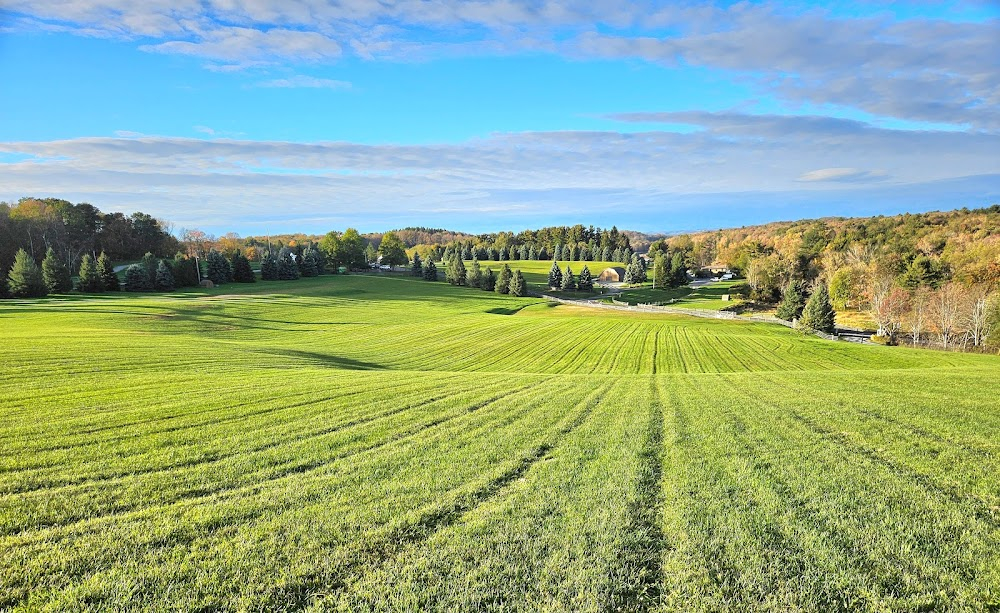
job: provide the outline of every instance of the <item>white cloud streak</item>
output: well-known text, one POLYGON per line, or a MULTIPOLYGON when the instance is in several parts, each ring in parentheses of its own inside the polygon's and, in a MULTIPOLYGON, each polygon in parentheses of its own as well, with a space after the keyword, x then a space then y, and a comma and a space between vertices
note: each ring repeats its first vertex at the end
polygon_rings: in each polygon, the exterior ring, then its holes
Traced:
POLYGON ((674 66, 696 66, 725 71, 756 84, 759 90, 793 104, 831 105, 859 109, 877 116, 960 125, 977 130, 1000 131, 1000 19, 976 23, 914 18, 896 21, 875 5, 869 17, 838 18, 818 9, 742 2, 728 6, 651 2, 488 0, 347 0, 333 4, 324 0, 129 0, 9 0, 4 4, 15 29, 43 29, 136 40, 145 51, 198 56, 212 61, 208 68, 223 71, 275 65, 336 62, 345 53, 368 59, 411 60, 461 54, 495 55, 539 51, 581 58, 633 58, 674 66))
MULTIPOLYGON (((784 204, 889 199, 916 194, 937 198, 944 192, 925 187, 929 184, 949 185, 955 197, 1000 198, 1000 135, 950 131, 926 132, 879 129, 863 123, 810 117, 746 116, 690 113, 663 118, 698 124, 696 132, 537 132, 500 134, 461 143, 429 145, 369 145, 345 142, 306 143, 153 137, 119 138, 80 138, 60 141, 0 143, 0 150, 21 161, 0 165, 3 181, 0 198, 15 198, 26 194, 55 195, 102 204, 140 208, 187 225, 232 226, 238 220, 289 220, 301 224, 310 219, 353 219, 374 214, 396 222, 461 224, 458 220, 551 219, 553 215, 579 220, 598 219, 625 211, 666 230, 682 202, 713 200, 720 211, 763 200, 771 203, 772 213, 784 204)), ((990 202, 973 200, 956 204, 973 206, 990 202)))

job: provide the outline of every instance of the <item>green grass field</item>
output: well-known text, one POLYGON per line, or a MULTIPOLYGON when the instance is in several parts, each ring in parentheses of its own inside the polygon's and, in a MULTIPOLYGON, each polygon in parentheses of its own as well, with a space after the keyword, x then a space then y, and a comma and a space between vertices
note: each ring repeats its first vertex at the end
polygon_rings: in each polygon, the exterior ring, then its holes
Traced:
POLYGON ((695 288, 687 287, 653 289, 651 283, 645 284, 641 287, 625 289, 616 299, 630 304, 647 303, 667 303, 671 306, 679 308, 688 308, 706 310, 718 310, 735 305, 740 300, 734 297, 728 301, 723 301, 722 296, 730 293, 732 286, 746 282, 742 280, 733 280, 717 282, 695 288))
POLYGON ((772 325, 559 306, 401 277, 335 276, 155 296, 101 296, 0 303, 0 609, 367 610, 981 610, 1000 607, 1000 358, 830 342, 772 325))

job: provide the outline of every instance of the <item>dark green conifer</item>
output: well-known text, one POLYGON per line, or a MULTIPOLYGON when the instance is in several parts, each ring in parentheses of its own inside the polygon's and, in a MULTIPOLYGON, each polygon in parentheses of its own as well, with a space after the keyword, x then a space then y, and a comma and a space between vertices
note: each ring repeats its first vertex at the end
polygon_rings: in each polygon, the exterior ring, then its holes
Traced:
POLYGON ((514 273, 509 283, 509 294, 518 297, 522 297, 526 295, 526 286, 524 278, 520 269, 517 269, 514 273))
POLYGON ((508 265, 504 264, 498 276, 495 286, 495 292, 502 294, 508 294, 512 277, 512 273, 508 265))
POLYGON ((53 248, 49 247, 43 260, 42 265, 43 280, 47 288, 49 293, 64 294, 72 290, 73 286, 72 278, 68 267, 57 257, 53 248))
POLYGON ((104 291, 120 291, 120 281, 117 274, 114 270, 113 264, 110 258, 103 250, 97 260, 97 269, 101 279, 104 291))
MULTIPOLYGON (((99 271, 95 262, 89 254, 85 254, 81 260, 78 283, 80 291, 86 293, 96 293, 103 292, 105 288, 99 271)), ((144 267, 142 272, 146 273, 144 267)))
POLYGON ((47 295, 48 291, 43 278, 42 271, 37 264, 23 248, 17 251, 13 264, 8 274, 8 291, 12 297, 23 298, 43 297, 47 295))

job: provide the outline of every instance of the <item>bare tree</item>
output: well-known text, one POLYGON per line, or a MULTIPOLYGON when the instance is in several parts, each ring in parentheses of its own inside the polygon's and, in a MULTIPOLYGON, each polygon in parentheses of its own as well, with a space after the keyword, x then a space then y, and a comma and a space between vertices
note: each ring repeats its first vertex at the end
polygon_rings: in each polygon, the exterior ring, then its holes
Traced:
POLYGON ((974 347, 980 348, 985 345, 991 333, 997 308, 997 293, 989 291, 988 287, 981 285, 971 287, 967 293, 965 309, 968 323, 968 329, 967 333, 974 347))
POLYGON ((931 304, 933 325, 939 336, 943 349, 949 349, 955 337, 961 333, 962 315, 962 304, 965 297, 965 292, 962 286, 954 282, 949 282, 934 293, 931 304))
POLYGON ((929 323, 932 297, 929 291, 926 287, 921 287, 915 291, 910 301, 909 321, 910 325, 912 342, 914 346, 920 344, 924 332, 929 323))
POLYGON ((890 344, 894 344, 902 327, 902 321, 908 309, 909 296, 905 291, 895 285, 890 275, 875 275, 870 278, 866 295, 869 307, 867 311, 878 328, 877 334, 887 338, 890 344))

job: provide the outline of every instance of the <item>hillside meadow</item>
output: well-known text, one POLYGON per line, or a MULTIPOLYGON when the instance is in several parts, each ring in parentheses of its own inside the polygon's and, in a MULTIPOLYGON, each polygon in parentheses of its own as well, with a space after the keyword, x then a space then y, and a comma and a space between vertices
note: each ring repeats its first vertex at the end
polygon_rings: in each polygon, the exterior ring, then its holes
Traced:
POLYGON ((1000 604, 1000 357, 829 342, 774 325, 559 306, 403 277, 328 276, 158 295, 106 295, 0 302, 0 609, 451 610, 985 610, 1000 604))

